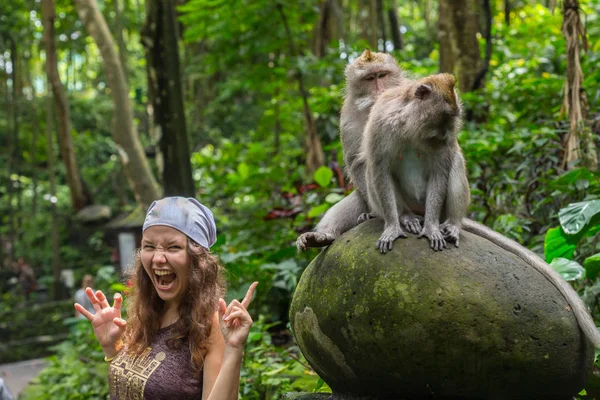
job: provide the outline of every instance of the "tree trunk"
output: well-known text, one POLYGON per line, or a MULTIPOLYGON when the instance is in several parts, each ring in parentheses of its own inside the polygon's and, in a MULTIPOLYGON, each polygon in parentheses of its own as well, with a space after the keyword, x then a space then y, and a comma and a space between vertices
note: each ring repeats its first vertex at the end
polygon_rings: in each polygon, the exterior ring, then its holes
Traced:
POLYGON ((128 93, 128 88, 121 63, 115 51, 114 41, 103 16, 97 7, 95 0, 75 0, 79 16, 97 45, 105 65, 106 76, 110 86, 114 107, 113 137, 119 151, 122 163, 130 185, 134 193, 137 202, 144 208, 148 207, 152 201, 160 197, 160 191, 142 147, 133 120, 133 114, 128 93))
POLYGON ((377 12, 378 24, 380 29, 379 30, 382 40, 383 44, 382 49, 383 52, 387 52, 386 46, 387 40, 386 30, 385 25, 385 19, 383 5, 383 0, 377 0, 376 2, 377 12))
POLYGON ((451 39, 452 31, 452 24, 451 11, 449 8, 449 4, 447 0, 440 0, 439 4, 438 29, 439 51, 439 69, 440 73, 454 73, 455 59, 453 44, 451 39))
POLYGON ((431 40, 435 28, 433 26, 432 28, 431 19, 431 1, 429 0, 424 0, 423 9, 423 20, 424 18, 427 34, 428 40, 431 40))
MULTIPOLYGON (((306 175, 311 176, 319 167, 323 165, 324 157, 321 141, 317 131, 316 124, 312 112, 308 103, 308 93, 304 86, 304 79, 300 70, 296 70, 296 76, 298 81, 299 89, 303 102, 303 107, 307 130, 306 143, 307 152, 306 167, 306 175)), ((281 4, 277 3, 276 7, 280 15, 285 28, 291 55, 296 58, 298 55, 296 51, 289 25, 281 4)))
POLYGON ((492 53, 492 37, 491 33, 492 25, 492 13, 491 9, 490 0, 482 0, 482 4, 485 23, 484 34, 486 42, 485 53, 485 57, 482 68, 478 73, 474 80, 472 87, 472 91, 478 90, 484 86, 484 79, 489 69, 492 53))
POLYGON ((398 14, 398 4, 397 0, 391 0, 391 5, 388 11, 388 16, 390 23, 391 36, 393 45, 395 50, 403 50, 403 43, 398 14))
POLYGON ((440 4, 446 3, 451 15, 452 27, 451 36, 452 46, 455 50, 456 62, 460 92, 466 93, 473 90, 474 81, 481 68, 481 56, 477 36, 477 20, 475 10, 475 0, 440 0, 440 4))
POLYGON ((115 13, 115 30, 118 48, 119 48, 119 56, 125 75, 126 80, 128 80, 128 74, 129 70, 128 63, 128 52, 126 44, 123 36, 123 32, 122 17, 119 0, 112 0, 115 13))
POLYGON ((369 44, 371 50, 377 51, 377 37, 376 16, 374 13, 375 9, 373 6, 374 0, 359 0, 359 10, 357 14, 357 21, 360 31, 360 37, 369 44), (368 10, 365 13, 364 10, 368 10))
MULTIPOLYGON (((48 166, 47 166, 50 185, 51 226, 52 256, 52 267, 54 284, 53 285, 53 298, 56 300, 60 299, 61 289, 61 268, 60 259, 59 238, 57 214, 56 203, 55 160, 52 130, 53 123, 52 118, 52 98, 49 91, 47 96, 46 105, 46 133, 48 166)), ((51 85, 49 76, 48 78, 48 85, 51 85)))
POLYGON ((67 182, 70 189, 72 206, 77 211, 81 209, 87 205, 91 204, 91 199, 86 195, 73 148, 69 106, 64 88, 60 80, 58 69, 56 53, 54 24, 55 16, 54 0, 42 0, 43 29, 43 33, 46 57, 46 72, 50 86, 55 99, 55 111, 57 118, 58 125, 57 134, 62 158, 65 165, 67 182))
POLYGON ((508 26, 510 26, 510 21, 511 5, 510 0, 504 0, 504 16, 505 24, 508 26))
POLYGON ((189 146, 186 131, 186 123, 182 91, 178 44, 177 24, 175 4, 171 1, 150 2, 143 33, 148 69, 148 83, 152 86, 153 98, 153 109, 155 125, 160 131, 159 147, 163 157, 163 168, 162 179, 165 196, 181 195, 193 197, 195 193, 191 167, 189 146))
POLYGON ((370 0, 369 3, 368 13, 369 17, 369 22, 370 32, 369 41, 372 47, 375 51, 379 51, 378 45, 377 12, 377 0, 370 0))
POLYGON ((597 152, 591 129, 586 122, 587 112, 587 101, 583 87, 583 73, 580 62, 580 37, 586 50, 588 46, 585 30, 579 14, 579 0, 563 0, 563 24, 562 29, 566 42, 567 75, 564 94, 563 109, 568 115, 569 121, 569 131, 564 144, 564 149, 563 167, 569 169, 577 167, 577 161, 582 160, 584 166, 595 171, 598 167, 597 152))
POLYGON ((320 7, 319 20, 315 30, 315 56, 318 58, 322 58, 326 53, 326 48, 329 43, 331 39, 330 32, 330 26, 329 26, 331 18, 331 0, 326 0, 322 2, 320 7))

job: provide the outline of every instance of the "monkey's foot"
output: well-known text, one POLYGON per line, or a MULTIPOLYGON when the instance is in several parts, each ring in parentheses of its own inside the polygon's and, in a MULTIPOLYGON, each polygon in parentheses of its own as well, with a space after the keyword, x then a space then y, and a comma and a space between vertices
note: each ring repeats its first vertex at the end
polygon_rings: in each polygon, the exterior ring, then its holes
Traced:
POLYGON ((450 242, 453 242, 458 249, 459 246, 459 234, 460 230, 459 227, 453 224, 447 223, 445 223, 440 225, 440 229, 444 237, 444 239, 450 242))
POLYGON ((357 220, 357 225, 358 225, 368 220, 376 218, 370 213, 363 213, 361 214, 360 214, 357 220))
POLYGON ((296 245, 298 251, 304 251, 310 248, 324 247, 329 245, 335 240, 335 236, 331 233, 317 232, 308 232, 301 235, 297 238, 296 245))
POLYGON ((377 249, 384 255, 387 251, 391 251, 393 242, 394 241, 399 238, 407 238, 407 234, 401 229, 400 225, 386 228, 382 234, 377 242, 377 249))
POLYGON ((402 215, 399 220, 402 226, 409 232, 413 234, 419 234, 422 229, 421 222, 423 221, 423 217, 421 217, 414 215, 402 215))
POLYGON ((429 239, 430 244, 430 248, 436 251, 442 251, 446 246, 446 242, 443 235, 438 226, 425 226, 417 238, 426 237, 429 239))

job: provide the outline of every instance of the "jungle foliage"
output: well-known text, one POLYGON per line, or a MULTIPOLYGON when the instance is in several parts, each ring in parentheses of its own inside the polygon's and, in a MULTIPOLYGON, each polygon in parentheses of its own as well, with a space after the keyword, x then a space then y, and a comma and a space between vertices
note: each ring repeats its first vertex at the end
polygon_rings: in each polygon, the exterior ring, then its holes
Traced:
MULTIPOLYGON (((190 0, 178 2, 182 94, 196 197, 215 211, 219 238, 213 249, 228 270, 228 299, 241 298, 252 280, 260 282, 251 311, 256 322, 249 340, 242 378, 242 399, 277 399, 286 391, 327 390, 293 344, 287 323, 289 302, 301 272, 318 251, 297 254, 294 242, 299 233, 312 229, 323 213, 352 189, 335 174, 343 163, 339 134, 339 113, 343 99, 344 66, 367 47, 392 52, 403 68, 417 76, 438 73, 440 52, 437 32, 438 0, 378 1, 388 11, 396 3, 403 48, 394 48, 387 18, 385 35, 369 22, 373 11, 365 0, 322 1, 190 0), (314 120, 325 159, 322 167, 309 174, 306 162, 307 123, 304 98, 314 120)), ((551 1, 515 0, 509 2, 492 0, 492 52, 482 89, 462 94, 467 119, 459 138, 467 163, 472 194, 470 216, 538 252, 571 282, 599 320, 600 268, 600 173, 580 163, 564 165, 564 143, 569 127, 563 102, 567 58, 560 3, 553 11, 551 1)), ((0 144, 5 151, 0 152, 0 255, 8 281, 12 260, 21 255, 35 268, 40 286, 50 288, 54 283, 50 226, 58 226, 60 266, 74 271, 76 283, 86 273, 108 276, 105 267, 113 262, 103 226, 107 220, 92 225, 79 219, 73 209, 64 165, 58 157, 55 169, 57 184, 55 195, 50 189, 49 150, 60 155, 56 139, 48 146, 44 132, 54 130, 53 111, 47 120, 48 101, 40 3, 34 0, 0 0, 0 44, 7 50, 0 54, 0 144), (52 216, 52 203, 58 208, 55 221, 52 216)), ((55 0, 58 67, 70 107, 74 151, 85 186, 95 204, 107 205, 114 215, 126 215, 139 207, 124 177, 112 131, 113 108, 103 60, 69 0, 55 0)), ((30 398, 101 398, 107 394, 105 365, 90 330, 75 322, 58 330, 70 338, 52 349, 56 354, 29 393, 30 398)), ((97 0, 114 36, 122 35, 121 51, 127 59, 127 80, 139 136, 156 177, 161 181, 155 126, 151 113, 142 33, 146 9, 140 0, 97 0)), ((597 140, 600 130, 600 0, 580 0, 581 12, 589 46, 580 57, 588 114, 585 122, 597 140)), ((484 14, 478 14, 480 52, 483 58, 486 47, 484 14)), ((17 303, 0 303, 1 316, 19 312, 17 303)), ((103 282, 107 289, 120 280, 117 273, 103 282)), ((596 374, 588 387, 588 399, 595 395, 596 374)), ((23 339, 10 330, 10 340, 23 339)))

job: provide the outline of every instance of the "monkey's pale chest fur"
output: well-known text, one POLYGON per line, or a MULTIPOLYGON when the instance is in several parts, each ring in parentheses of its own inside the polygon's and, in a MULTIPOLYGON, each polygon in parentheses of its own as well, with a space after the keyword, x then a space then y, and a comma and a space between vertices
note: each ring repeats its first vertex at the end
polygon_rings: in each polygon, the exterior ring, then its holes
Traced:
POLYGON ((394 176, 396 183, 402 188, 402 192, 407 196, 406 200, 409 206, 413 211, 418 213, 424 209, 427 191, 427 182, 429 174, 429 166, 425 155, 416 151, 412 146, 408 146, 402 153, 402 155, 396 159, 392 167, 394 176))

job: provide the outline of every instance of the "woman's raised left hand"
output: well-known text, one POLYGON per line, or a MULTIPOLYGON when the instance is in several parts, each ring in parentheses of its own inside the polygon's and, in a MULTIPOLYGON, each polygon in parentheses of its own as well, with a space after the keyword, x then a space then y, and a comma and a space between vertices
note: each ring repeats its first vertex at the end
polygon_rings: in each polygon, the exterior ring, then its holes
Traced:
POLYGON ((247 309, 253 297, 254 292, 259 282, 253 282, 249 288, 244 298, 241 302, 235 299, 227 307, 224 299, 219 299, 219 318, 221 331, 225 341, 226 346, 241 349, 244 347, 253 321, 248 312, 247 309))

